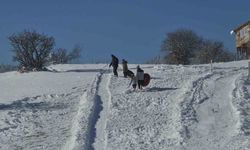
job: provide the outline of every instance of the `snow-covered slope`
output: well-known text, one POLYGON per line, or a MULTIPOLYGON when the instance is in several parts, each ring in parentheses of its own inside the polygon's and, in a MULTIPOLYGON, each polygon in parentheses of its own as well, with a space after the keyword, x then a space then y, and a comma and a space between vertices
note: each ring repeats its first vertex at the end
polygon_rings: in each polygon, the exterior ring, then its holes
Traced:
MULTIPOLYGON (((162 149, 179 150, 227 150, 250 149, 250 80, 248 76, 247 60, 234 62, 213 64, 212 71, 209 65, 192 65, 188 66, 162 65, 141 65, 145 72, 150 74, 152 78, 150 84, 142 90, 133 91, 128 85, 130 80, 121 76, 123 71, 119 70, 119 77, 114 77, 107 65, 103 64, 96 65, 92 64, 86 65, 57 65, 48 67, 54 72, 39 72, 27 73, 9 72, 0 74, 0 149, 70 149, 91 149, 104 150, 143 149, 158 150, 162 149)), ((130 69, 135 72, 135 65, 129 65, 130 69)))

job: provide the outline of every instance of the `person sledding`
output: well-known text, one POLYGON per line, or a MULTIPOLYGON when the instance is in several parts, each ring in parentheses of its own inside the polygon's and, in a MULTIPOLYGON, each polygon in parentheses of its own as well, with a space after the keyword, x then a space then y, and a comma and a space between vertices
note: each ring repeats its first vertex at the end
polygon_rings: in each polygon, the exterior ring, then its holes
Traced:
POLYGON ((111 56, 112 58, 111 62, 109 66, 110 68, 112 66, 113 67, 113 71, 114 75, 118 77, 117 68, 118 68, 119 60, 117 57, 112 54, 111 56))

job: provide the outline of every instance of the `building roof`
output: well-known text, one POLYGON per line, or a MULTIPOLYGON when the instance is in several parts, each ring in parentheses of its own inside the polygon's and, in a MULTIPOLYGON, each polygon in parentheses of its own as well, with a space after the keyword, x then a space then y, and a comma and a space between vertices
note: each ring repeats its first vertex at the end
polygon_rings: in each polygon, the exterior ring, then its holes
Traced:
POLYGON ((247 25, 250 25, 250 21, 248 21, 238 27, 234 29, 234 32, 237 32, 238 31, 247 25))

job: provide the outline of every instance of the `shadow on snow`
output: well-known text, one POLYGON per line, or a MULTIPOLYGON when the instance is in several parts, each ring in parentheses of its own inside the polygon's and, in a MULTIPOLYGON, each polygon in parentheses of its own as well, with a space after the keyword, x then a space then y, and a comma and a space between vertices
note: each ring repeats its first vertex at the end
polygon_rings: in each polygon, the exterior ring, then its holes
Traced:
POLYGON ((87 137, 89 140, 87 145, 87 149, 90 150, 94 150, 93 146, 91 145, 95 142, 96 134, 96 127, 95 127, 99 118, 100 118, 100 113, 103 109, 102 103, 103 105, 103 103, 100 96, 98 95, 96 95, 94 105, 93 111, 90 117, 89 118, 89 122, 90 124, 88 133, 87 137))
POLYGON ((14 101, 13 103, 9 104, 0 104, 0 111, 3 110, 20 110, 25 109, 38 110, 42 110, 59 109, 63 109, 67 107, 65 104, 54 104, 47 102, 28 102, 29 98, 24 98, 26 99, 14 101))
POLYGON ((170 90, 176 90, 179 88, 167 88, 157 87, 153 87, 145 90, 147 92, 158 92, 170 90))

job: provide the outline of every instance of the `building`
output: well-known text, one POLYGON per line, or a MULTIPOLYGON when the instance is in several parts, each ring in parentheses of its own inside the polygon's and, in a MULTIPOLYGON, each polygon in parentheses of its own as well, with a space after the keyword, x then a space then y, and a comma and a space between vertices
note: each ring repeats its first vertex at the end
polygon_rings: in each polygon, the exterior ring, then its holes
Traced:
POLYGON ((249 59, 250 57, 250 21, 247 22, 241 25, 235 29, 233 30, 235 34, 236 38, 237 57, 239 59, 249 59))

